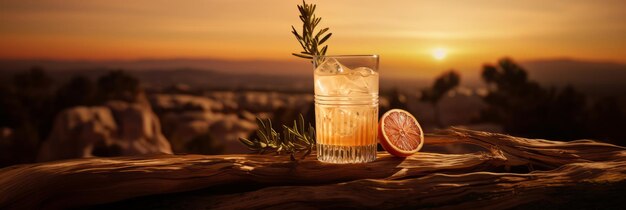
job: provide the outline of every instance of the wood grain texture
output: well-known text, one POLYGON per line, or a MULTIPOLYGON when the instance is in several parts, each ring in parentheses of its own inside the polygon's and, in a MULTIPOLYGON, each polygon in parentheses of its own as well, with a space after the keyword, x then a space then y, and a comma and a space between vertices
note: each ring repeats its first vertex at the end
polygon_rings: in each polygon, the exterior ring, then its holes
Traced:
POLYGON ((452 128, 434 135, 428 135, 425 144, 431 145, 473 144, 482 147, 484 151, 467 154, 448 154, 421 152, 405 159, 393 157, 381 151, 373 163, 340 165, 321 163, 312 155, 298 162, 289 161, 288 157, 267 155, 164 155, 129 157, 77 159, 15 166, 0 169, 0 209, 62 208, 91 206, 145 196, 217 188, 224 189, 252 183, 259 188, 248 191, 200 196, 176 197, 188 207, 199 208, 291 208, 302 207, 327 208, 340 207, 391 208, 410 207, 447 208, 451 209, 477 207, 500 209, 515 207, 533 207, 547 203, 561 204, 575 201, 584 202, 597 200, 613 206, 611 196, 626 193, 626 148, 609 144, 588 140, 565 142, 519 138, 505 135, 452 128))

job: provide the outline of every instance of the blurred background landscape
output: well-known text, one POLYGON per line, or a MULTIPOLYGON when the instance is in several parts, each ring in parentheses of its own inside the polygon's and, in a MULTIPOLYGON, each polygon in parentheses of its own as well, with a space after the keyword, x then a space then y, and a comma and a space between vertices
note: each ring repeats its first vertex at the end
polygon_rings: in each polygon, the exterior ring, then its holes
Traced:
MULTIPOLYGON (((313 122, 313 67, 309 61, 290 56, 301 48, 290 32, 290 26, 300 27, 296 2, 276 1, 188 1, 175 3, 166 1, 28 1, 0 0, 0 147, 0 167, 23 163, 83 157, 169 153, 224 154, 249 152, 237 139, 241 137, 254 137, 256 117, 270 117, 277 125, 291 123, 300 113, 313 122)), ((595 1, 537 1, 511 2, 490 1, 464 2, 391 1, 387 2, 333 1, 307 1, 317 4, 317 14, 334 35, 329 41, 329 54, 379 54, 381 58, 380 114, 391 108, 405 109, 415 115, 427 132, 452 126, 537 138, 567 141, 579 139, 593 139, 626 146, 626 18, 626 2, 609 0, 595 1)))

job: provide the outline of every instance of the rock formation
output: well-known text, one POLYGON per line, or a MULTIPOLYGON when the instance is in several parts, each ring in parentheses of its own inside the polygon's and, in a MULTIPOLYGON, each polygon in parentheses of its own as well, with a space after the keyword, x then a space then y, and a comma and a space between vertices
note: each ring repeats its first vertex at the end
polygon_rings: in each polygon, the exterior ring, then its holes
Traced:
POLYGON ((57 117, 50 135, 42 145, 38 157, 38 161, 48 161, 62 159, 101 156, 114 156, 148 154, 172 154, 170 144, 161 132, 160 124, 158 119, 148 106, 137 103, 130 103, 119 101, 111 101, 104 106, 88 107, 74 107, 61 112, 57 117))
POLYGON ((237 140, 241 137, 248 137, 256 128, 254 118, 250 119, 251 113, 244 111, 240 111, 242 117, 234 113, 238 106, 235 101, 227 100, 219 100, 199 96, 176 94, 156 94, 151 97, 151 103, 164 125, 164 132, 172 144, 174 152, 181 153, 189 153, 193 151, 205 151, 209 153, 244 153, 249 151, 237 140), (216 151, 218 148, 191 148, 199 145, 219 145, 221 151, 216 151), (212 141, 216 139, 218 142, 213 142, 206 144, 195 144, 191 141, 212 141))

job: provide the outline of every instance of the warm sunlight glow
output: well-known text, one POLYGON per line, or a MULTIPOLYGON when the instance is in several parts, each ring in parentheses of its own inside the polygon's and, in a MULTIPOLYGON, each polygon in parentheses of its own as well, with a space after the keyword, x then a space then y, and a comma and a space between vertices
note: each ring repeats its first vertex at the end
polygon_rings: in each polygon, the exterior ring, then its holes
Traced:
POLYGON ((433 58, 437 60, 443 60, 447 55, 447 50, 443 48, 437 48, 433 50, 432 53, 433 58))
MULTIPOLYGON (((626 62, 626 15, 626 0, 571 1, 560 0, 547 2, 543 0, 505 1, 482 0, 463 1, 396 0, 393 4, 382 4, 377 1, 344 0, 340 1, 312 0, 306 2, 317 4, 316 14, 322 19, 317 28, 329 27, 333 36, 327 41, 329 54, 377 54, 381 56, 380 69, 395 69, 380 76, 433 77, 444 69, 454 68, 461 72, 479 71, 483 64, 508 56, 517 61, 540 60, 558 58, 605 61, 622 63, 626 62), (420 68, 420 74, 413 73, 420 68)), ((285 61, 308 68, 305 61, 290 54, 302 50, 291 31, 291 25, 300 31, 302 25, 296 5, 302 1, 267 0, 263 1, 223 1, 189 0, 183 2, 139 0, 129 1, 119 0, 97 1, 71 0, 39 0, 36 4, 22 0, 0 0, 0 59, 101 60, 177 59, 182 58, 215 59, 232 61, 257 60, 285 61)), ((310 75, 310 72, 280 65, 268 71, 278 73, 278 69, 310 75)))

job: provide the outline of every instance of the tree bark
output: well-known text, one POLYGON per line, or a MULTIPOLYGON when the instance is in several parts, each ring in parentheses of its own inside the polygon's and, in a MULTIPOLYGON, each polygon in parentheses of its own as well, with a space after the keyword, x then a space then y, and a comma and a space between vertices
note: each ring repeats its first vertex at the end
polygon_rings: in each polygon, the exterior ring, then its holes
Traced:
MULTIPOLYGON (((406 158, 393 157, 384 152, 379 152, 377 161, 371 163, 338 165, 318 162, 313 155, 297 162, 290 161, 288 156, 258 155, 165 155, 107 158, 91 158, 12 166, 0 170, 0 209, 65 208, 90 206, 136 198, 135 204, 147 205, 151 202, 169 202, 173 208, 182 206, 194 208, 287 208, 306 207, 325 208, 344 207, 393 208, 412 207, 449 209, 470 208, 504 209, 513 207, 524 208, 539 208, 552 205, 559 207, 570 204, 575 208, 613 208, 625 206, 618 202, 626 189, 626 148, 589 140, 562 142, 525 138, 453 128, 427 137, 424 144, 434 145, 475 144, 486 150, 468 154, 448 154, 421 152, 406 158), (139 197, 162 194, 158 197, 139 197), (214 191, 207 194, 200 189, 214 191), (189 192, 182 194, 163 194, 189 192), (250 188, 240 186, 255 186, 250 188)), ((126 201, 115 205, 131 205, 126 201)))

